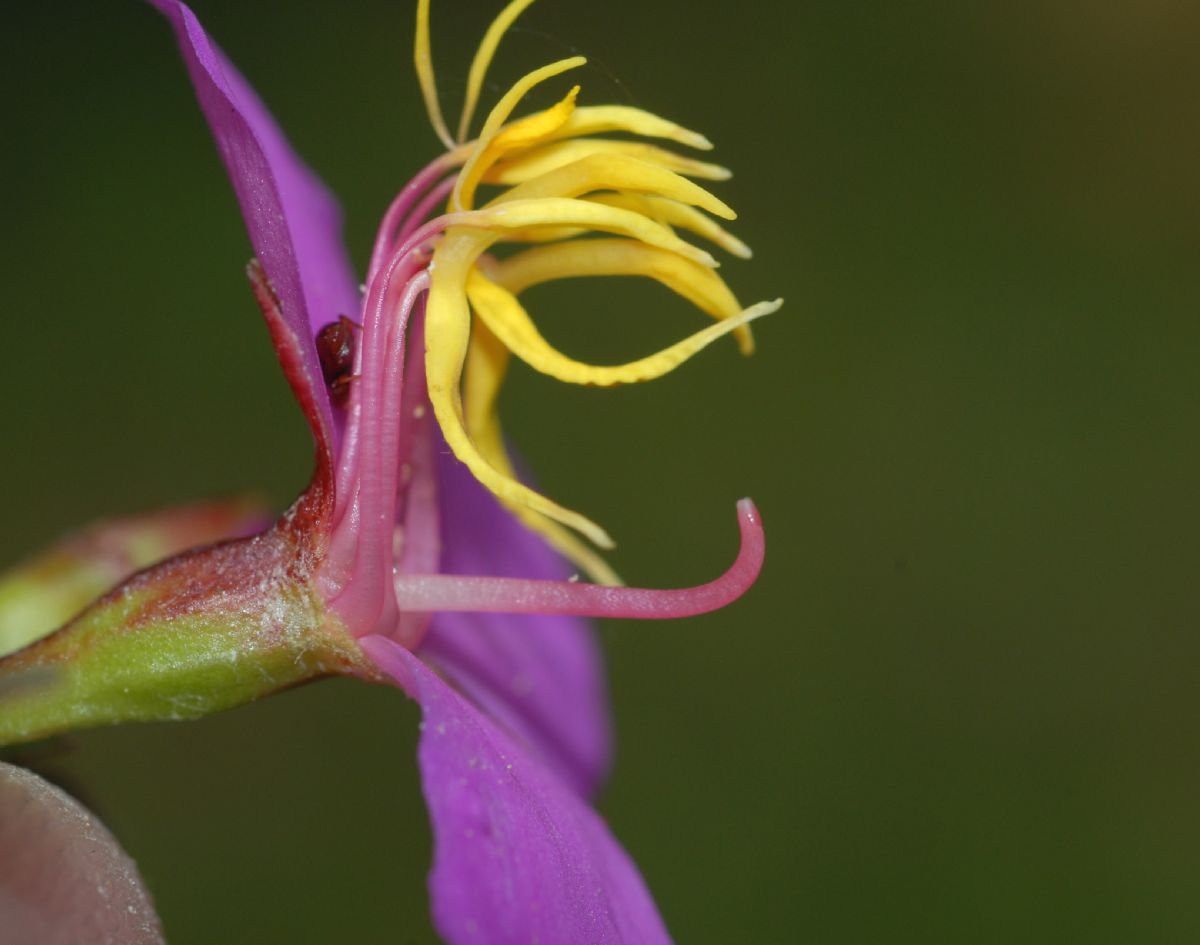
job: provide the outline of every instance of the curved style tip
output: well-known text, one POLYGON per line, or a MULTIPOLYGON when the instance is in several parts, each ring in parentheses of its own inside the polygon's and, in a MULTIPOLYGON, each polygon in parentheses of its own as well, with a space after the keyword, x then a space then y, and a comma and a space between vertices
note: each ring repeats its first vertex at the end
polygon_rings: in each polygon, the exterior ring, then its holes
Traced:
POLYGON ((643 619, 669 619, 697 615, 722 608, 739 598, 751 587, 759 575, 765 555, 765 539, 760 513, 752 500, 745 498, 736 503, 741 540, 738 556, 728 570, 713 581, 690 588, 664 590, 596 585, 565 581, 530 580, 506 578, 400 574, 395 576, 396 597, 402 611, 496 612, 643 619))

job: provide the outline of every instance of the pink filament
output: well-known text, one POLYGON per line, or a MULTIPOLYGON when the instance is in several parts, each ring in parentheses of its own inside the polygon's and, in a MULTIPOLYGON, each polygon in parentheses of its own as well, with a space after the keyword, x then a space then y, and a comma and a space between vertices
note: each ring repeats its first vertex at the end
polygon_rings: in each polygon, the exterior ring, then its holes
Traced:
POLYGON ((751 499, 741 499, 737 505, 741 542, 736 560, 724 574, 708 583, 691 588, 664 590, 605 586, 564 581, 531 580, 491 577, 397 574, 394 580, 396 599, 401 611, 441 611, 523 613, 642 619, 663 619, 685 617, 716 610, 736 600, 754 583, 761 569, 766 545, 760 516, 751 499))
POLYGON ((354 537, 354 561, 349 580, 332 605, 354 634, 367 633, 395 623, 396 603, 388 583, 393 554, 404 365, 405 330, 408 318, 420 295, 428 289, 428 275, 423 270, 404 281, 399 299, 394 300, 395 318, 386 318, 394 297, 388 286, 396 267, 402 270, 398 260, 381 281, 377 307, 369 310, 362 358, 364 362, 357 420, 362 429, 359 434, 356 516, 352 516, 351 527, 354 537))
POLYGON ((428 193, 414 209, 412 213, 399 228, 396 236, 396 240, 406 240, 430 215, 439 204, 448 197, 457 181, 457 175, 452 175, 442 181, 428 193))
POLYGON ((334 525, 327 562, 322 575, 323 590, 350 631, 357 635, 384 630, 396 622, 398 615, 392 580, 404 399, 405 332, 411 311, 429 284, 424 248, 428 241, 464 217, 452 213, 422 224, 421 217, 446 193, 447 181, 420 200, 442 169, 436 162, 420 174, 392 204, 377 239, 363 312, 361 343, 357 350, 349 416, 339 455, 336 476, 334 525), (398 220, 419 200, 416 210, 402 225, 398 220), (387 254, 386 265, 382 264, 381 254, 387 254))
POLYGON ((428 261, 421 250, 428 241, 453 225, 471 221, 476 215, 468 212, 446 214, 429 221, 405 237, 394 249, 387 268, 370 281, 363 316, 363 337, 355 362, 356 381, 351 395, 351 418, 344 433, 337 470, 335 524, 339 526, 358 501, 352 490, 353 483, 361 480, 361 462, 362 440, 367 433, 365 413, 368 404, 377 402, 382 347, 381 332, 386 332, 386 315, 385 306, 394 283, 404 285, 413 279, 428 261), (373 384, 368 382, 371 377, 377 379, 373 384))
MULTIPOLYGON (((391 203, 383 218, 379 227, 368 267, 366 284, 370 285, 385 262, 392 254, 397 228, 414 204, 450 166, 444 155, 431 162, 410 180, 391 203)), ((406 224, 411 226, 412 219, 406 224)))

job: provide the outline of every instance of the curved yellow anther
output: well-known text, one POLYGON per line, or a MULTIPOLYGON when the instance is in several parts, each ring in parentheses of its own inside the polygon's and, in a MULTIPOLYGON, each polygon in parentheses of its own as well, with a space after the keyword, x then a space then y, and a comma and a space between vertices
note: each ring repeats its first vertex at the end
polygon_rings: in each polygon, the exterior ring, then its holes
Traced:
POLYGON ((516 82, 494 107, 485 122, 474 150, 464 165, 451 196, 450 205, 452 209, 459 210, 469 208, 473 199, 474 191, 480 179, 499 155, 489 146, 522 98, 534 87, 551 78, 586 64, 586 57, 575 56, 549 64, 529 73, 516 82))
MULTIPOLYGON (((674 227, 693 232, 741 257, 750 250, 707 215, 735 219, 733 209, 687 178, 722 180, 731 175, 721 166, 690 158, 646 142, 598 139, 591 135, 616 132, 669 141, 706 151, 712 147, 707 137, 630 106, 576 106, 577 86, 555 105, 512 122, 510 117, 530 89, 587 61, 577 55, 526 74, 492 108, 474 142, 457 143, 450 135, 438 99, 431 54, 429 0, 418 0, 414 59, 431 123, 448 150, 441 160, 450 168, 460 166, 428 273, 425 362, 429 397, 448 445, 474 476, 519 518, 601 583, 620 583, 610 567, 566 528, 575 529, 601 547, 613 546, 607 534, 590 520, 553 502, 518 482, 504 445, 495 402, 512 353, 542 372, 571 383, 610 385, 647 380, 665 374, 723 335, 733 332, 745 354, 754 348, 748 322, 778 309, 782 300, 742 308, 715 270, 715 258, 677 236, 674 227), (569 359, 544 340, 515 296, 526 287, 548 280, 595 275, 638 275, 656 279, 718 321, 660 352, 623 365, 597 366, 569 359), (500 262, 481 255, 499 241, 543 243, 500 262), (477 189, 483 182, 510 187, 481 209, 474 209, 477 189), (571 239, 589 234, 616 234, 619 238, 571 239)), ((534 0, 510 0, 486 31, 470 67, 457 142, 467 137, 488 69, 506 31, 534 0)))
POLYGON ((719 181, 731 178, 731 172, 722 166, 696 160, 644 142, 586 138, 579 138, 549 143, 514 155, 491 168, 485 178, 489 182, 505 184, 519 184, 588 156, 597 155, 621 155, 636 158, 646 163, 656 165, 693 178, 719 181))
POLYGON ((729 206, 706 190, 676 173, 654 164, 621 154, 592 154, 543 174, 503 193, 487 206, 494 207, 513 201, 549 197, 573 197, 599 190, 618 190, 656 194, 697 206, 726 219, 736 219, 736 214, 729 206))
POLYGON ((431 280, 426 309, 425 354, 428 393, 441 430, 452 451, 484 486, 504 501, 525 506, 582 533, 599 547, 610 548, 615 545, 605 531, 585 517, 560 506, 494 468, 481 454, 466 430, 461 397, 461 377, 470 334, 470 314, 464 289, 469 271, 490 240, 488 234, 465 234, 452 227, 437 249, 429 269, 431 280))
POLYGON ((736 257, 749 260, 753 254, 749 246, 721 226, 710 217, 692 206, 667 198, 653 195, 622 193, 601 193, 587 196, 587 200, 639 212, 663 224, 687 230, 713 243, 736 257))
MULTIPOLYGON (((534 285, 565 278, 608 276, 641 276, 655 279, 715 319, 731 318, 741 313, 742 307, 728 287, 715 271, 674 254, 627 239, 602 238, 554 243, 523 251, 498 263, 486 274, 516 296, 534 285)), ((742 326, 734 331, 742 354, 749 355, 754 351, 753 339, 748 326, 742 326)))
POLYGON ((504 35, 519 16, 532 4, 535 0, 512 0, 501 12, 490 25, 473 59, 468 74, 467 91, 457 133, 457 140, 462 143, 466 138, 487 70, 504 35))
POLYGON ((430 10, 430 0, 418 0, 415 41, 414 46, 414 62, 423 98, 431 124, 439 138, 448 149, 454 148, 455 142, 448 130, 440 105, 432 62, 429 16, 430 10))
POLYGON ((497 160, 507 153, 527 148, 532 143, 544 139, 546 134, 562 124, 571 114, 580 88, 577 84, 572 88, 565 97, 553 106, 505 126, 485 144, 475 146, 469 156, 451 197, 452 205, 455 199, 463 202, 464 207, 469 209, 474 201, 474 193, 479 183, 497 160))
MULTIPOLYGON (((637 212, 662 225, 684 229, 704 238, 737 257, 744 259, 753 258, 751 248, 704 213, 691 206, 666 198, 637 193, 599 192, 582 197, 587 201, 637 212)), ((504 236, 506 242, 540 243, 571 239, 586 233, 582 227, 554 226, 543 226, 525 230, 508 229, 504 236)))
POLYGON ((506 125, 492 140, 489 147, 498 155, 524 148, 543 139, 568 120, 574 109, 580 86, 575 85, 563 99, 549 108, 506 125))
MULTIPOLYGON (((504 441, 498 417, 497 400, 510 357, 508 350, 483 323, 476 323, 473 327, 464 370, 463 392, 464 414, 466 428, 481 454, 495 469, 511 478, 516 478, 504 441)), ((619 585, 623 582, 602 557, 556 522, 520 504, 504 503, 526 527, 540 534, 557 550, 576 565, 596 583, 608 585, 619 585)))
POLYGON ((551 135, 551 139, 585 136, 616 131, 669 140, 700 150, 711 150, 713 145, 705 136, 648 112, 629 106, 603 105, 580 107, 564 125, 551 135))
MULTIPOLYGON (((571 198, 547 197, 538 199, 514 200, 460 215, 457 219, 465 226, 487 229, 501 228, 520 231, 539 226, 571 227, 608 232, 630 237, 694 260, 715 269, 718 264, 711 254, 677 237, 667 228, 636 212, 571 198)), ((503 236, 493 232, 489 236, 491 243, 503 236)))
POLYGON ((657 353, 623 365, 609 366, 590 365, 570 359, 553 348, 541 335, 515 296, 474 270, 468 279, 467 292, 472 307, 492 332, 515 354, 536 370, 567 383, 608 386, 648 381, 669 373, 700 350, 737 327, 778 310, 783 301, 762 302, 748 308, 735 317, 723 320, 657 353))

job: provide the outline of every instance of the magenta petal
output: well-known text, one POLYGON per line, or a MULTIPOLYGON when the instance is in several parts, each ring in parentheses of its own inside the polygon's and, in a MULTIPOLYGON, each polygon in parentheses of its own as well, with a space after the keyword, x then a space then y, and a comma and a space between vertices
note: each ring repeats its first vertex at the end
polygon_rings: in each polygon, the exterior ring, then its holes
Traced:
POLYGON ((311 388, 323 392, 318 398, 325 423, 334 428, 313 339, 317 328, 341 314, 357 315, 359 304, 353 271, 341 237, 341 214, 338 204, 317 176, 301 161, 253 89, 211 41, 190 9, 179 0, 148 0, 172 22, 201 108, 204 112, 239 201, 254 251, 271 281, 286 320, 302 342, 301 357, 311 388))
MULTIPOLYGON (((437 666, 457 688, 522 741, 573 788, 588 796, 607 774, 611 756, 611 729, 603 665, 591 623, 582 618, 484 613, 440 613, 435 616, 418 653, 437 666)), ((561 579, 570 575, 564 561, 539 538, 514 519, 444 447, 438 453, 438 489, 443 548, 441 573, 561 579)))
POLYGON ((375 663, 422 706, 423 721, 419 760, 435 838, 434 862, 430 882, 435 927, 453 945, 529 945, 669 945, 670 939, 638 871, 597 814, 577 795, 407 650, 385 637, 369 636, 358 641, 375 663))

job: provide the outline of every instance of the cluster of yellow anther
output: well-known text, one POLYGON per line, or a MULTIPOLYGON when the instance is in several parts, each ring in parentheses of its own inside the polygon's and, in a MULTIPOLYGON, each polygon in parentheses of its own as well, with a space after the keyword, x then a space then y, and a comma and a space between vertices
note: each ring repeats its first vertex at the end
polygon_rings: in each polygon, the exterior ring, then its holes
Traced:
POLYGON ((532 87, 586 63, 582 56, 561 60, 525 75, 492 109, 475 140, 464 143, 487 68, 505 31, 532 0, 512 0, 489 28, 470 68, 466 101, 455 141, 442 117, 432 70, 429 37, 429 0, 419 0, 415 61, 432 124, 448 148, 447 165, 461 166, 447 210, 456 217, 434 250, 426 315, 426 363, 429 397, 448 445, 477 478, 526 523, 603 584, 618 580, 599 556, 567 529, 573 529, 604 549, 613 543, 601 527, 526 487, 515 478, 500 431, 495 403, 510 352, 541 372, 565 382, 605 386, 649 380, 667 373, 720 336, 733 332, 745 354, 754 347, 747 322, 778 309, 781 299, 743 308, 717 273, 711 254, 677 237, 675 229, 690 231, 742 258, 750 251, 712 218, 734 219, 733 210, 687 177, 716 180, 730 176, 724 168, 685 157, 646 142, 596 138, 596 133, 621 132, 707 150, 712 145, 702 136, 632 106, 576 106, 578 85, 553 107, 510 122, 511 114, 532 87), (517 298, 524 289, 550 280, 599 275, 639 275, 658 280, 716 320, 715 324, 653 355, 619 366, 586 365, 558 353, 542 336, 517 298), (499 242, 536 244, 499 261, 483 255, 499 242), (477 209, 474 198, 481 183, 509 188, 477 209))

